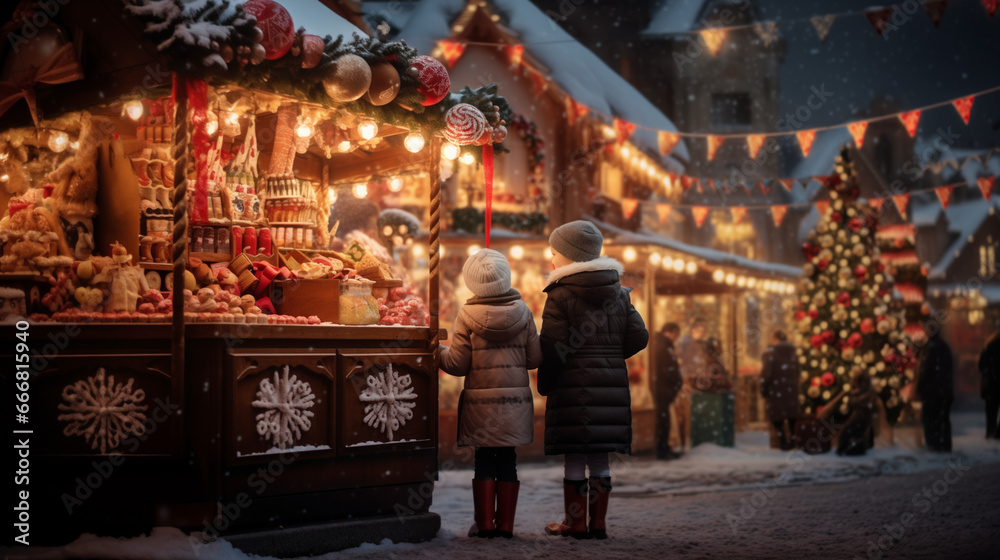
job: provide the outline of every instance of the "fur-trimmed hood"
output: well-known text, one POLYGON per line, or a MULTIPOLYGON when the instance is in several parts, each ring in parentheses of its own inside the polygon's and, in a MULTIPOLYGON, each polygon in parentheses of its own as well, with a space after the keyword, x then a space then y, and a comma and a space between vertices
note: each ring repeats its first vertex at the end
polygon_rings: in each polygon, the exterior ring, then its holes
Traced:
POLYGON ((624 266, 612 257, 602 256, 590 261, 581 262, 577 262, 555 269, 547 276, 546 283, 546 288, 570 276, 585 272, 600 271, 616 271, 620 277, 624 272, 624 266))

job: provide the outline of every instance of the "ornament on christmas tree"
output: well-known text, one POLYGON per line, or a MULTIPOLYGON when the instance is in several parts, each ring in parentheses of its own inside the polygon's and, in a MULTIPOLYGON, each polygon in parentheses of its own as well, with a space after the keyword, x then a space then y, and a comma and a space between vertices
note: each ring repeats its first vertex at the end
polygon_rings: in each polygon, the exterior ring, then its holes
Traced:
POLYGON ((420 105, 429 106, 437 104, 448 95, 450 88, 450 78, 444 65, 432 57, 423 55, 412 58, 408 72, 417 80, 420 85, 417 89, 418 93, 422 94, 425 98, 420 105))
POLYGON ((346 54, 335 60, 336 67, 330 78, 325 81, 323 85, 328 96, 335 101, 342 103, 353 101, 358 99, 367 93, 372 83, 372 71, 366 61, 358 55, 346 54))
POLYGON ((283 6, 272 0, 248 0, 242 4, 243 12, 254 16, 257 20, 257 26, 262 34, 259 44, 263 49, 263 59, 272 60, 280 58, 289 52, 295 39, 295 29, 291 16, 283 6))
POLYGON ((475 106, 465 103, 459 103, 448 110, 445 116, 446 127, 443 133, 445 139, 452 143, 460 146, 473 144, 483 136, 487 127, 487 120, 483 113, 475 106))
POLYGON ((310 69, 316 67, 322 60, 323 53, 325 46, 323 39, 318 36, 305 33, 302 37, 302 55, 301 67, 304 69, 310 69))
POLYGON ((401 83, 399 74, 393 66, 387 62, 382 62, 376 64, 371 67, 372 78, 370 87, 367 93, 367 99, 372 105, 379 106, 386 105, 395 99, 400 89, 401 83))

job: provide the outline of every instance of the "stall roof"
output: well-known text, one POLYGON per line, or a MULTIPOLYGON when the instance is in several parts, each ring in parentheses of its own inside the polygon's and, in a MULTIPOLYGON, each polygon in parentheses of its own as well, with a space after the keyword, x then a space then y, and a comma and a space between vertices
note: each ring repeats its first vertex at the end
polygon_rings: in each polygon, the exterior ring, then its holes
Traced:
MULTIPOLYGON (((953 293, 958 293, 967 294, 970 289, 968 285, 955 283, 933 283, 928 286, 928 292, 940 292, 944 294, 953 293)), ((988 283, 983 285, 977 291, 986 299, 989 304, 996 304, 1000 303, 1000 283, 988 283)))
POLYGON ((613 244, 653 245, 682 252, 711 264, 722 266, 734 267, 788 277, 797 277, 801 275, 801 268, 782 264, 763 262, 713 249, 691 245, 646 231, 634 232, 616 227, 591 217, 584 217, 604 231, 614 235, 613 244))
MULTIPOLYGON (((629 121, 654 130, 637 129, 631 140, 644 149, 657 153, 657 130, 677 132, 675 124, 622 77, 586 47, 561 28, 540 9, 527 0, 492 0, 501 19, 496 28, 511 38, 511 43, 525 44, 525 50, 544 65, 552 80, 572 98, 595 111, 629 121)), ((416 5, 412 12, 396 19, 390 18, 389 23, 400 30, 399 37, 421 52, 431 52, 439 40, 453 36, 451 25, 467 5, 467 0, 424 0, 416 5)), ((683 142, 671 154, 686 161, 690 157, 683 142)), ((664 162, 676 171, 681 170, 678 162, 669 158, 664 162)), ((376 5, 371 7, 381 9, 381 2, 376 5)))
POLYGON ((988 203, 978 199, 951 204, 945 212, 949 223, 949 232, 957 234, 955 239, 944 252, 940 260, 933 267, 929 273, 927 278, 940 280, 945 279, 949 268, 957 257, 969 242, 969 238, 977 232, 989 215, 1000 209, 1000 195, 993 195, 988 203))

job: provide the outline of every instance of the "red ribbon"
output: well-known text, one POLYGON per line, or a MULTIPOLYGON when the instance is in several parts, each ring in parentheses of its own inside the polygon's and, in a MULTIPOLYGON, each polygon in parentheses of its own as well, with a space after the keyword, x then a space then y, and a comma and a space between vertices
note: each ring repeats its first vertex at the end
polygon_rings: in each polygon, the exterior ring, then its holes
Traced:
POLYGON ((493 189, 494 163, 494 153, 492 144, 487 144, 483 146, 483 162, 485 185, 485 247, 490 248, 490 238, 492 215, 493 189))
POLYGON ((187 79, 186 83, 189 104, 192 110, 192 121, 193 131, 192 135, 193 151, 196 167, 196 178, 192 218, 195 223, 204 223, 208 221, 208 195, 207 158, 211 143, 207 130, 208 116, 207 83, 201 80, 187 79))

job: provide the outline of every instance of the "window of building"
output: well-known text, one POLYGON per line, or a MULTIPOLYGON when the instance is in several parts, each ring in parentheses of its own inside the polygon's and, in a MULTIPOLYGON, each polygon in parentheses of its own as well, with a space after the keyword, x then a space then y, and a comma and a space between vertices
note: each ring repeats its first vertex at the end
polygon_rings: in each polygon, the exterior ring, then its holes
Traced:
POLYGON ((752 107, 750 93, 717 93, 712 95, 712 118, 713 126, 719 128, 726 128, 735 126, 743 127, 752 125, 752 107))
POLYGON ((996 258, 996 244, 991 236, 987 236, 986 243, 980 246, 980 278, 991 278, 997 269, 996 258))

